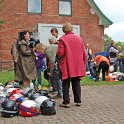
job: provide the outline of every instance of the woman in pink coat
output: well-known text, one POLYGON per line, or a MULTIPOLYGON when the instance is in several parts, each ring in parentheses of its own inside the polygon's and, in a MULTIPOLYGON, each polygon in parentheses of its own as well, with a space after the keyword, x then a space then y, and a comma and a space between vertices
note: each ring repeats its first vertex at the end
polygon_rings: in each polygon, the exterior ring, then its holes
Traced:
POLYGON ((62 104, 59 105, 62 107, 66 107, 66 108, 70 107, 70 100, 69 96, 70 80, 72 83, 72 88, 74 96, 74 101, 76 104, 76 106, 80 106, 81 104, 81 88, 80 83, 81 77, 85 76, 85 70, 86 60, 86 56, 84 44, 83 40, 78 36, 76 35, 72 32, 73 28, 71 24, 67 22, 63 26, 63 31, 65 34, 59 40, 57 55, 60 57, 61 57, 60 64, 59 64, 62 75, 63 96, 63 100, 62 104))

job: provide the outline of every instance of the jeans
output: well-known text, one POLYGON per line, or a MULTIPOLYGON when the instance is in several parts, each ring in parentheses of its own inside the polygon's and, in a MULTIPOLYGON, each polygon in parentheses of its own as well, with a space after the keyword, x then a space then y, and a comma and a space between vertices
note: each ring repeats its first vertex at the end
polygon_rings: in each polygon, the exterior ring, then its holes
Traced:
POLYGON ((90 71, 89 65, 88 64, 88 60, 86 63, 86 72, 90 71))
MULTIPOLYGON (((41 67, 37 67, 38 80, 38 85, 42 85, 42 75, 41 77, 42 68, 41 67)), ((36 80, 35 78, 33 81, 32 79, 32 83, 34 84, 35 87, 36 85, 35 84, 36 80)))
POLYGON ((121 73, 124 73, 124 65, 120 60, 119 65, 119 69, 121 73))
POLYGON ((52 76, 50 79, 52 81, 50 81, 53 88, 53 90, 57 90, 59 96, 60 94, 62 96, 63 95, 62 88, 62 83, 61 79, 57 76, 53 78, 52 76))
POLYGON ((79 77, 75 77, 73 78, 68 78, 64 80, 63 80, 62 84, 63 90, 63 104, 69 104, 70 103, 69 92, 70 84, 70 80, 72 83, 72 88, 74 96, 74 102, 77 103, 81 103, 81 90, 80 81, 79 77))
POLYGON ((90 71, 90 64, 91 62, 87 60, 86 63, 86 71, 90 71))
POLYGON ((56 80, 57 83, 57 87, 58 95, 62 95, 61 96, 63 95, 62 88, 62 82, 60 78, 59 80, 58 76, 56 80))

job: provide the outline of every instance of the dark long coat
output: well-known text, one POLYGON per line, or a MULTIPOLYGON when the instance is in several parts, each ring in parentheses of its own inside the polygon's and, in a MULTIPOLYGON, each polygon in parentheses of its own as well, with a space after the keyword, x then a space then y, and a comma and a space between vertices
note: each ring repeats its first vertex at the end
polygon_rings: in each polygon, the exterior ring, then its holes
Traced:
POLYGON ((19 41, 18 46, 18 51, 19 55, 17 63, 17 68, 15 78, 17 80, 25 81, 29 81, 37 78, 36 63, 35 59, 35 55, 32 49, 30 48, 29 47, 27 42, 23 40, 21 41, 19 41))

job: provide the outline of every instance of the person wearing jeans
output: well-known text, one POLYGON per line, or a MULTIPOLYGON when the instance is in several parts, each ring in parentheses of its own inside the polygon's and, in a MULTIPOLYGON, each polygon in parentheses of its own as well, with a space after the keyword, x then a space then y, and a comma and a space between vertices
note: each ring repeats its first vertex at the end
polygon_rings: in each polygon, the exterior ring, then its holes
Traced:
POLYGON ((57 87, 54 89, 57 89, 57 95, 52 98, 62 98, 63 94, 62 89, 62 82, 60 78, 58 77, 60 76, 57 76, 53 78, 53 83, 55 83, 55 87, 57 87))
MULTIPOLYGON (((42 84, 42 75, 41 77, 42 68, 37 68, 38 80, 38 86, 41 86, 42 84)), ((35 85, 36 79, 35 79, 33 80, 32 81, 32 82, 34 86, 35 87, 36 87, 36 83, 35 85)))
POLYGON ((49 41, 50 45, 46 45, 42 44, 40 50, 41 48, 42 54, 45 54, 46 56, 47 64, 48 66, 47 67, 49 71, 49 79, 48 79, 50 83, 50 84, 53 88, 53 90, 55 85, 56 85, 58 93, 54 98, 56 97, 57 98, 62 98, 62 90, 61 79, 60 78, 56 76, 57 77, 53 78, 53 72, 56 59, 56 54, 58 47, 58 46, 59 45, 55 44, 56 40, 57 39, 53 36, 49 38, 49 41))
MULTIPOLYGON (((41 72, 43 71, 45 58, 45 54, 41 54, 41 50, 40 49, 41 43, 38 43, 34 49, 35 49, 34 52, 35 50, 36 60, 36 65, 38 77, 37 80, 38 78, 38 87, 40 90, 42 83, 42 79, 41 72)), ((32 80, 33 85, 34 83, 34 87, 36 87, 36 83, 35 85, 36 79, 34 79, 35 80, 32 80)))

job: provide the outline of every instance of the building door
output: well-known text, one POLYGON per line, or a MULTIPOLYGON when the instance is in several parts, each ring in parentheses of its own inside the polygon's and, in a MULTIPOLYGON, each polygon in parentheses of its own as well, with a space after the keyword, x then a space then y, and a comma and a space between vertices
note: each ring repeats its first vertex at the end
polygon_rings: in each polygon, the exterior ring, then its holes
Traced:
MULTIPOLYGON (((51 31, 50 33, 51 29, 51 28, 56 27, 58 29, 58 33, 60 34, 57 34, 61 37, 64 33, 63 34, 62 27, 64 25, 58 24, 46 24, 38 23, 38 24, 34 31, 33 32, 34 37, 39 38, 41 43, 48 44, 49 42, 48 43, 48 39, 51 35, 51 31)), ((80 36, 80 26, 78 25, 73 25, 73 32, 76 34, 80 36)))

